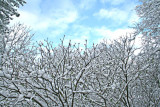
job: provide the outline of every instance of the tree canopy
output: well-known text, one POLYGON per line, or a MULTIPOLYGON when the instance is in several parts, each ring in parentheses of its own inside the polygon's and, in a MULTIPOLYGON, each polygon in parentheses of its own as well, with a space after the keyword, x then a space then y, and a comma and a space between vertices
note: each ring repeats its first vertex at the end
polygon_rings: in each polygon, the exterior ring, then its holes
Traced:
POLYGON ((143 35, 146 35, 159 36, 160 32, 160 16, 159 18, 160 14, 160 0, 139 0, 143 3, 140 5, 136 6, 136 11, 138 15, 140 18, 140 22, 138 24, 136 29, 139 30, 137 31, 143 33, 143 35))

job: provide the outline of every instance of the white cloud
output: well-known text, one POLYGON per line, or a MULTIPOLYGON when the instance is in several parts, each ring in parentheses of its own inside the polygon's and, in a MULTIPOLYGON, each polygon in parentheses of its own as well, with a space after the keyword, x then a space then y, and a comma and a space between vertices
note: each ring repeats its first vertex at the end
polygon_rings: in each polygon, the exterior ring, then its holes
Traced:
POLYGON ((113 5, 118 5, 126 1, 124 0, 100 0, 100 2, 104 4, 107 3, 111 3, 113 5))
POLYGON ((49 18, 52 18, 53 21, 51 22, 55 22, 53 23, 59 25, 61 23, 67 23, 65 24, 72 23, 73 22, 77 19, 78 15, 77 11, 71 10, 73 11, 67 10, 56 10, 51 13, 51 17, 49 18))
MULTIPOLYGON (((112 31, 106 28, 107 27, 104 27, 100 28, 98 30, 98 28, 95 30, 97 33, 98 34, 101 36, 103 36, 97 40, 97 43, 102 43, 100 42, 104 43, 104 42, 108 44, 110 44, 113 40, 118 39, 122 36, 122 37, 125 36, 130 36, 130 34, 134 33, 134 30, 132 29, 126 28, 128 29, 119 29, 112 31)), ((141 50, 142 49, 138 49, 142 46, 141 42, 142 44, 142 38, 141 40, 142 35, 137 35, 135 39, 135 43, 134 44, 135 48, 137 48, 136 52, 135 50, 135 55, 137 55, 141 50)))
MULTIPOLYGON (((26 9, 22 10, 19 10, 20 16, 21 17, 16 18, 16 16, 12 22, 11 20, 11 24, 16 23, 14 22, 19 22, 23 23, 28 26, 29 26, 35 31, 45 32, 50 28, 55 30, 56 31, 52 32, 53 34, 54 35, 58 35, 56 34, 63 32, 67 29, 69 24, 75 22, 78 17, 78 13, 73 5, 69 2, 67 2, 69 0, 65 0, 68 4, 67 5, 65 4, 64 3, 63 8, 59 8, 59 7, 55 8, 54 6, 49 7, 51 9, 47 10, 49 11, 43 12, 43 9, 48 8, 46 7, 40 8, 41 7, 40 3, 41 4, 40 0, 36 0, 33 4, 36 8, 34 8, 34 11, 30 11, 26 9)), ((33 3, 28 1, 28 4, 33 3)), ((28 9, 30 7, 29 5, 28 9)), ((47 4, 45 5, 47 6, 47 4)), ((59 6, 61 7, 63 6, 59 6)))
POLYGON ((134 10, 132 14, 131 14, 129 19, 128 20, 128 24, 131 25, 131 26, 139 21, 139 18, 135 11, 134 10))
MULTIPOLYGON (((120 29, 114 30, 113 31, 109 29, 106 28, 106 27, 102 27, 100 28, 96 28, 95 31, 97 35, 101 36, 101 38, 99 38, 97 43, 104 42, 102 41, 107 40, 109 44, 112 40, 119 39, 121 37, 126 36, 130 36, 130 34, 133 34, 135 30, 133 29, 128 28, 124 29, 120 29)), ((141 45, 141 41, 142 43, 141 38, 143 36, 139 35, 138 35, 135 40, 135 45, 136 47, 140 47, 141 45)))
POLYGON ((126 21, 128 17, 128 12, 115 8, 111 8, 111 9, 106 10, 108 9, 100 9, 100 11, 99 12, 94 14, 94 16, 98 17, 96 18, 105 19, 113 19, 113 20, 121 23, 122 21, 126 21))
POLYGON ((81 0, 80 4, 80 8, 83 9, 88 9, 92 8, 95 4, 97 0, 81 0))
MULTIPOLYGON (((72 29, 74 32, 73 31, 73 35, 69 36, 67 35, 68 37, 67 38, 68 42, 70 38, 74 43, 77 43, 84 44, 85 40, 87 39, 90 44, 92 44, 92 42, 96 43, 95 44, 99 43, 103 41, 103 39, 106 39, 110 41, 111 40, 118 39, 122 36, 130 35, 130 34, 134 33, 134 30, 129 28, 121 29, 112 30, 107 28, 108 27, 104 26, 100 28, 94 27, 90 27, 79 25, 74 25, 72 29), (97 38, 96 39, 92 39, 92 36, 93 38, 97 38), (94 40, 92 41, 90 40, 94 40)), ((139 46, 141 41, 139 40, 141 39, 137 39, 136 41, 136 45, 139 46)))
POLYGON ((107 27, 102 27, 100 28, 96 28, 95 31, 97 34, 98 35, 103 37, 104 38, 114 40, 112 39, 117 39, 121 36, 126 36, 124 35, 132 33, 135 31, 132 29, 127 28, 125 29, 117 29, 112 31, 112 30, 105 28, 107 27))
POLYGON ((73 25, 72 27, 74 28, 72 29, 74 32, 74 36, 78 36, 76 37, 81 36, 90 36, 90 33, 93 29, 89 27, 81 25, 73 25))
MULTIPOLYGON (((19 21, 24 24, 30 26, 32 29, 41 33, 41 31, 44 33, 50 33, 49 35, 53 37, 61 35, 63 35, 69 27, 71 30, 70 33, 71 36, 66 39, 69 40, 68 38, 72 39, 73 42, 84 44, 86 39, 89 41, 88 39, 92 39, 91 35, 93 38, 97 38, 97 34, 99 38, 115 39, 121 36, 126 34, 126 32, 132 32, 132 30, 128 29, 122 29, 112 30, 108 29, 105 27, 97 28, 93 27, 89 27, 80 25, 75 25, 76 23, 73 25, 75 26, 69 26, 69 24, 73 23, 78 20, 81 24, 81 20, 85 20, 86 17, 82 17, 78 19, 79 16, 77 8, 84 9, 90 9, 95 5, 96 5, 97 0, 82 0, 79 2, 79 6, 72 3, 74 1, 72 0, 57 0, 59 1, 53 0, 44 0, 46 1, 38 0, 34 0, 30 1, 28 0, 27 9, 21 10, 19 11, 21 15, 19 18, 15 18, 13 22, 11 23, 19 21), (45 3, 51 3, 49 4, 43 4, 45 3)), ((130 15, 129 11, 132 10, 128 6, 125 11, 125 9, 122 10, 117 8, 104 9, 100 9, 99 12, 98 12, 93 15, 100 19, 112 19, 112 22, 120 23, 125 22, 131 23, 136 19, 136 15, 135 14, 131 14, 131 19, 129 15, 130 15)), ((115 5, 121 3, 125 0, 101 0, 102 3, 106 3, 110 2, 115 5)), ((81 13, 80 9, 79 12, 81 13)), ((94 40, 97 41, 97 40, 98 39, 94 40)))

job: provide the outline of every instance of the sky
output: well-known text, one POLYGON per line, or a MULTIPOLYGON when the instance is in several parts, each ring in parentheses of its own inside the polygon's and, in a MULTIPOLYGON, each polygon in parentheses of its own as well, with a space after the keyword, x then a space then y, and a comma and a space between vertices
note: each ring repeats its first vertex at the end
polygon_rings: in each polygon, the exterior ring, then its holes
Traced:
POLYGON ((94 42, 96 44, 102 42, 104 39, 111 40, 119 38, 119 37, 133 32, 133 29, 131 29, 138 20, 138 16, 136 14, 135 9, 134 11, 135 6, 139 4, 138 0, 26 0, 27 4, 26 4, 22 7, 19 8, 18 11, 20 13, 20 17, 16 18, 15 16, 13 21, 11 21, 12 24, 15 23, 19 22, 30 27, 30 28, 34 34, 35 32, 34 41, 44 41, 42 40, 47 39, 53 42, 56 46, 57 45, 61 42, 60 39, 62 39, 65 34, 65 44, 69 44, 68 43, 70 39, 72 43, 80 43, 81 45, 85 44, 85 40, 88 40, 87 44, 91 46, 94 42))

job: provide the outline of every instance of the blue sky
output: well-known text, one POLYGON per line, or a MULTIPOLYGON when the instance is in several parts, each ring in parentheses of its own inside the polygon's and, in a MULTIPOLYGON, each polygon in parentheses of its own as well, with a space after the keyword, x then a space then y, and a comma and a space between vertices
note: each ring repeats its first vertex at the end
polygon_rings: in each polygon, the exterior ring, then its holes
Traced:
POLYGON ((86 39, 88 40, 88 44, 91 45, 93 42, 97 44, 98 43, 102 42, 104 38, 107 39, 115 39, 122 35, 124 35, 128 32, 129 33, 133 32, 133 29, 128 28, 134 25, 134 23, 138 21, 138 17, 135 12, 134 9, 138 2, 137 0, 27 0, 27 4, 26 4, 18 10, 20 14, 20 17, 14 19, 11 23, 21 22, 22 23, 30 27, 35 34, 34 40, 39 41, 43 40, 48 38, 50 40, 57 45, 63 37, 65 35, 66 35, 65 40, 66 45, 70 39, 71 41, 72 39, 72 43, 79 43, 83 45, 84 44, 86 39))

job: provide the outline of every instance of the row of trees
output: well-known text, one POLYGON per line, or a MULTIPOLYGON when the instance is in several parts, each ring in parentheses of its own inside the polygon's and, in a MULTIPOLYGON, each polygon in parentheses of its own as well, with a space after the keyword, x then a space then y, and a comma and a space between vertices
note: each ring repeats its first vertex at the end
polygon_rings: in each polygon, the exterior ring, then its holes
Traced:
MULTIPOLYGON (((84 45, 85 49, 81 50, 78 44, 72 44, 71 40, 67 46, 64 46, 63 39, 58 47, 53 47, 53 43, 47 40, 44 42, 39 42, 34 45, 30 43, 33 35, 31 35, 29 30, 24 25, 18 24, 8 29, 8 32, 3 37, 3 42, 4 50, 1 58, 0 81, 0 106, 14 106, 18 107, 25 106, 37 106, 44 107, 61 106, 65 107, 86 106, 93 106, 108 107, 117 106, 136 107, 134 106, 143 107, 158 107, 160 104, 160 40, 159 25, 156 26, 160 21, 159 19, 156 24, 154 23, 148 24, 153 27, 151 29, 146 25, 149 18, 149 14, 145 15, 139 14, 143 21, 136 26, 137 31, 133 34, 129 34, 111 42, 111 44, 101 43, 97 45, 94 45, 90 48, 87 47, 87 43, 84 45), (143 34, 142 41, 142 46, 137 50, 141 50, 138 55, 134 54, 137 49, 135 46, 135 39, 137 34, 143 34)), ((154 0, 148 1, 144 0, 142 5, 137 7, 137 12, 140 13, 140 12, 144 13, 148 4, 148 11, 153 11, 154 5, 150 5, 156 2, 160 6, 159 0, 154 0)), ((156 18, 159 18, 158 14, 156 18)), ((158 9, 156 11, 160 12, 158 9)))

